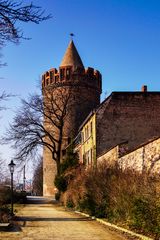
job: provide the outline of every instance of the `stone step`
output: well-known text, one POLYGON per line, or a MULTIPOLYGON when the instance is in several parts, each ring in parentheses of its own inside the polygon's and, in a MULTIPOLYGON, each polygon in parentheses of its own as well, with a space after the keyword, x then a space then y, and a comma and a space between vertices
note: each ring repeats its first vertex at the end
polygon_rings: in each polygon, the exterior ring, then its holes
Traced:
POLYGON ((8 230, 11 226, 11 223, 0 223, 0 231, 4 231, 8 230))

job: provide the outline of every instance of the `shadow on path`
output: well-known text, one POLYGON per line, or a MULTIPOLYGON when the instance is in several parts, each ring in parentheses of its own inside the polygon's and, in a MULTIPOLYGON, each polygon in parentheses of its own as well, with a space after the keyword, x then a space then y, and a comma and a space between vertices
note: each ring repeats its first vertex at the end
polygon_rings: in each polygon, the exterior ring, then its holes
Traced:
POLYGON ((56 200, 52 197, 50 197, 46 198, 48 197, 34 196, 27 196, 27 200, 26 204, 45 204, 52 203, 56 203, 56 200))
POLYGON ((13 222, 15 223, 11 223, 8 228, 3 229, 3 231, 1 228, 0 232, 21 232, 22 231, 21 226, 17 223, 13 222))
POLYGON ((51 218, 35 217, 24 217, 26 216, 22 217, 20 216, 16 218, 17 223, 19 221, 43 221, 41 222, 46 221, 88 221, 92 219, 86 218, 88 217, 80 218, 51 218))

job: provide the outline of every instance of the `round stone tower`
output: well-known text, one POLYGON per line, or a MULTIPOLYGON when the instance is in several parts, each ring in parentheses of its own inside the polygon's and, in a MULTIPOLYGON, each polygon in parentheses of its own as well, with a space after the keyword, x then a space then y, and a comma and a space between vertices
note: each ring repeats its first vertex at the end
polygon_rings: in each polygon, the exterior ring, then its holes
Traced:
MULTIPOLYGON (((42 77, 42 91, 54 91, 54 95, 58 94, 59 91, 63 92, 63 94, 68 94, 68 91, 71 94, 69 110, 65 121, 63 133, 63 148, 69 143, 68 140, 75 137, 78 132, 79 127, 90 112, 92 110, 100 104, 101 85, 101 76, 100 72, 90 67, 85 69, 81 59, 75 46, 73 40, 71 40, 60 65, 59 70, 53 68, 45 72, 42 77)), ((54 186, 53 184, 56 173, 56 167, 50 152, 44 147, 43 162, 43 191, 45 196, 49 196, 54 195, 54 186)))

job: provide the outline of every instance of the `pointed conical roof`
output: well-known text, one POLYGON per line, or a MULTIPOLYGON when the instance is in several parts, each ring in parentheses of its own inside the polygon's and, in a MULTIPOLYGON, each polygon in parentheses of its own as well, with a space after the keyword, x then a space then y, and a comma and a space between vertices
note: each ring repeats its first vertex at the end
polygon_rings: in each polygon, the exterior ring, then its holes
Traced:
POLYGON ((73 40, 71 40, 65 53, 62 61, 60 65, 60 67, 69 66, 73 66, 74 69, 78 68, 76 67, 84 68, 82 61, 74 44, 73 40))

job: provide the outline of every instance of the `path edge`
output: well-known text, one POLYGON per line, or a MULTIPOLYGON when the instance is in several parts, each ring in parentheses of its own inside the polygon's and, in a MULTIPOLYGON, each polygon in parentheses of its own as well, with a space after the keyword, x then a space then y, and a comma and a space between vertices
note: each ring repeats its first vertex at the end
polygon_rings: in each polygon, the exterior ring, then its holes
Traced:
POLYGON ((136 233, 130 230, 128 230, 124 228, 118 226, 114 224, 110 223, 103 219, 99 218, 93 217, 89 215, 79 211, 75 211, 75 213, 88 217, 89 217, 104 225, 108 226, 108 227, 126 234, 130 235, 132 237, 136 237, 142 240, 154 240, 154 239, 141 234, 136 233))

